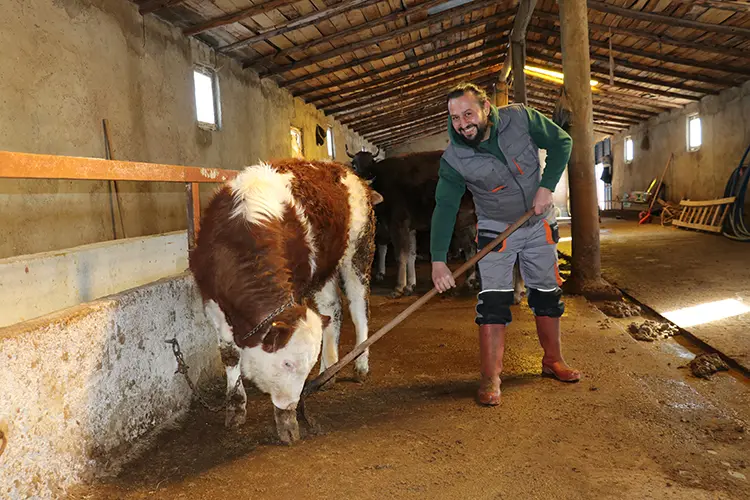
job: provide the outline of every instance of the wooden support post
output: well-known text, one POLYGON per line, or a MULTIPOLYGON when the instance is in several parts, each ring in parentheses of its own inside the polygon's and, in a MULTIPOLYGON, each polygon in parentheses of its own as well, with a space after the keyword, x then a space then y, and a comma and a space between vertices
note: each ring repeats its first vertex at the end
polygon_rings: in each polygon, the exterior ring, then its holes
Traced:
POLYGON ((198 183, 192 182, 194 183, 186 183, 187 218, 188 236, 188 250, 195 248, 198 233, 200 229, 200 188, 198 183))
POLYGON ((505 106, 508 105, 509 98, 508 95, 508 87, 507 83, 503 82, 498 82, 496 86, 495 99, 494 105, 497 107, 505 106))
POLYGON ((525 39, 520 41, 512 41, 513 48, 511 52, 512 60, 513 84, 514 90, 514 102, 518 103, 527 104, 526 83, 524 69, 526 57, 525 39))
POLYGON ((572 255, 572 269, 571 276, 564 286, 565 292, 582 295, 592 299, 618 299, 621 293, 602 279, 600 255, 599 222, 594 163, 593 106, 590 82, 589 35, 588 31, 587 4, 579 0, 558 0, 561 30, 564 85, 572 113, 569 133, 573 139, 572 151, 568 169, 571 211, 572 255))

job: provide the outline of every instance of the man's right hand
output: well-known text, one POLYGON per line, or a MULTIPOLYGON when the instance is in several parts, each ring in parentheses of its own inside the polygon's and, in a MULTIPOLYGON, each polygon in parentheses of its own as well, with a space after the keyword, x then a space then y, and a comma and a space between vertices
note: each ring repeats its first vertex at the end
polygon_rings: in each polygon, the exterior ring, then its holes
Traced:
POLYGON ((449 268, 445 262, 432 262, 432 278, 435 288, 441 293, 446 291, 456 286, 455 281, 449 268))

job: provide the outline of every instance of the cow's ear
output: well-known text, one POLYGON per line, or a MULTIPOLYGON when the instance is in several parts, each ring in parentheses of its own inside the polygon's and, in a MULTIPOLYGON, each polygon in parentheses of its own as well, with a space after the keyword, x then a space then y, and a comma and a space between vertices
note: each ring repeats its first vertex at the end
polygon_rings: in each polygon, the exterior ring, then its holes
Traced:
POLYGON ((320 316, 322 324, 322 328, 324 329, 328 327, 330 323, 331 319, 331 317, 327 315, 321 314, 320 316))
POLYGON ((267 352, 272 353, 285 346, 288 342, 294 330, 292 326, 282 321, 273 322, 269 331, 263 340, 263 350, 267 352))
POLYGON ((376 191, 372 189, 370 189, 370 197, 372 204, 372 205, 376 205, 384 201, 384 199, 382 195, 376 191))

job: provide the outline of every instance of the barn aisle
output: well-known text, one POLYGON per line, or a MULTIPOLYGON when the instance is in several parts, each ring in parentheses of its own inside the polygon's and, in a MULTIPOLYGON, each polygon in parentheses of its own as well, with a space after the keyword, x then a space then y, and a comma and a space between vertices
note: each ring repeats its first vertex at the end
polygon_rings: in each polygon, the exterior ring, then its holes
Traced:
MULTIPOLYGON (((749 462, 750 387, 735 374, 721 371, 708 380, 697 379, 683 366, 694 356, 672 338, 650 343, 636 341, 624 329, 633 318, 612 320, 581 298, 566 298, 564 352, 569 362, 584 371, 583 381, 571 386, 538 377, 541 353, 533 328, 533 318, 525 305, 515 306, 505 359, 502 406, 484 409, 473 402, 477 372, 477 346, 471 295, 452 297, 437 297, 372 347, 370 380, 362 385, 350 381, 351 368, 346 368, 335 388, 308 398, 308 409, 318 420, 319 432, 288 448, 276 443, 270 401, 260 394, 250 392, 248 422, 237 431, 223 429, 223 416, 195 408, 181 427, 160 437, 116 479, 73 493, 70 498, 166 499, 393 498, 542 498, 644 498, 737 499, 750 497, 749 462)), ((390 299, 380 294, 372 298, 373 332, 417 298, 390 299)), ((353 333, 347 317, 342 338, 343 349, 351 349, 353 333)), ((429 268, 420 265, 420 273, 424 279, 429 268)))
MULTIPOLYGON (((734 360, 750 374, 750 267, 748 263, 749 244, 731 240, 722 236, 703 232, 661 226, 655 217, 655 223, 640 225, 631 220, 602 219, 601 234, 602 273, 605 278, 636 299, 677 324, 705 343, 734 360)), ((569 254, 571 242, 561 242, 560 250, 569 254)), ((569 235, 569 225, 560 234, 569 235)))

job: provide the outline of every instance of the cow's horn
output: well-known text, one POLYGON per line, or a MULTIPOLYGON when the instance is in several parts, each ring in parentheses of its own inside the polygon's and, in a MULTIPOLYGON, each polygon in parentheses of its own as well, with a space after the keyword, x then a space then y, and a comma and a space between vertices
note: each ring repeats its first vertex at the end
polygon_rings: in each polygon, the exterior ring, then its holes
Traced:
POLYGON ((379 145, 378 147, 377 145, 377 149, 376 153, 374 153, 373 157, 377 157, 380 151, 379 145))
POLYGON ((348 150, 348 144, 345 144, 345 149, 348 156, 353 159, 354 157, 355 156, 351 154, 348 150))

